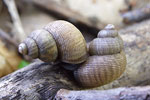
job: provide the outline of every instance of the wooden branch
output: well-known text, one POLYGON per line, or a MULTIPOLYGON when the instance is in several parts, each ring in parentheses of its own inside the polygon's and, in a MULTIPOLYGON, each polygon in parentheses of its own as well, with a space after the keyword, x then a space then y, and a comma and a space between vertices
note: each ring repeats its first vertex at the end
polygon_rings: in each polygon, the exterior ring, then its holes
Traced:
POLYGON ((52 66, 48 64, 41 62, 36 62, 32 64, 11 74, 0 79, 0 100, 50 100, 54 97, 56 92, 60 89, 62 88, 69 89, 77 88, 75 84, 70 81, 69 80, 67 72, 65 70, 57 68, 60 66, 52 66))
POLYGON ((17 41, 16 41, 13 39, 5 32, 1 29, 0 30, 0 37, 1 39, 6 41, 7 42, 11 44, 16 48, 18 47, 18 45, 17 41))
POLYGON ((144 6, 146 7, 141 8, 131 11, 127 12, 122 15, 123 19, 123 22, 127 24, 137 22, 141 22, 139 21, 145 20, 149 18, 150 18, 150 4, 148 5, 144 6))
POLYGON ((98 90, 93 90, 77 91, 71 91, 64 89, 59 90, 56 95, 55 98, 55 100, 150 100, 150 86, 146 86, 144 87, 132 87, 128 88, 126 87, 113 89, 107 90, 102 90, 104 91, 98 90))
POLYGON ((104 91, 96 90, 77 91, 73 91, 65 90, 66 89, 79 89, 79 87, 71 81, 73 79, 69 79, 68 72, 64 70, 59 68, 59 66, 52 66, 46 63, 40 62, 36 62, 22 69, 11 74, 0 79, 0 100, 53 100, 51 99, 60 100, 109 100, 148 100, 150 99, 149 94, 150 96, 150 86, 144 87, 138 87, 126 88, 126 87, 108 90, 102 90, 104 91), (55 96, 56 92, 58 94, 55 96))
POLYGON ((22 42, 26 37, 26 35, 23 29, 21 21, 17 10, 16 5, 14 0, 4 0, 4 2, 8 8, 8 10, 11 16, 14 26, 14 27, 16 30, 17 31, 16 34, 13 35, 16 35, 18 40, 20 41, 18 42, 22 42))

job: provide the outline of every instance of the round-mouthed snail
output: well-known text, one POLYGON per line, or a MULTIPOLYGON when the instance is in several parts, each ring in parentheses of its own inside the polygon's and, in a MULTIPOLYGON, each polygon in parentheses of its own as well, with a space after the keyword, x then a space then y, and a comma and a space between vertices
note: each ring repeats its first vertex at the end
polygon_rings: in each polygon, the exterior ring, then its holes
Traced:
POLYGON ((96 87, 104 85, 111 82, 121 76, 121 75, 124 71, 126 66, 126 58, 125 54, 123 50, 123 40, 122 40, 114 26, 110 24, 106 26, 104 30, 101 30, 98 34, 97 38, 90 42, 89 45, 89 52, 90 56, 88 57, 87 61, 80 65, 80 67, 74 71, 74 73, 75 79, 79 82, 81 86, 90 88, 92 87, 96 87))
POLYGON ((87 58, 87 49, 85 40, 81 33, 75 26, 68 22, 67 21, 59 20, 60 21, 55 21, 48 24, 42 29, 33 31, 19 46, 19 52, 22 54, 31 56, 33 58, 38 58, 46 62, 54 62, 59 59, 61 61, 67 63, 74 64, 78 64, 84 62, 87 58))
MULTIPOLYGON (((104 30, 100 31, 98 34, 97 38, 90 42, 87 51, 87 48, 85 40, 81 33, 75 26, 70 23, 65 21, 59 20, 60 21, 55 21, 50 23, 47 25, 42 29, 34 31, 28 36, 26 40, 19 45, 19 52, 25 55, 29 55, 33 58, 38 58, 46 62, 54 62, 58 60, 65 63, 66 64, 76 64, 72 66, 68 65, 66 66, 75 67, 77 64, 79 67, 74 68, 74 76, 77 81, 81 86, 90 88, 100 86, 108 83, 116 79, 124 72, 126 65, 126 58, 123 49, 123 42, 117 31, 113 25, 107 25, 104 30)), ((65 69, 69 69, 71 68, 67 68, 65 69)))

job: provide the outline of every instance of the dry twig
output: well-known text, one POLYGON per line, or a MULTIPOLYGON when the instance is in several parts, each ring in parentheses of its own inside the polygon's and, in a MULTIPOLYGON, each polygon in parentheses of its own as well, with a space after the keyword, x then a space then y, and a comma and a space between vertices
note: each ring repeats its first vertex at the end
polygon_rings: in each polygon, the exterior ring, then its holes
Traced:
POLYGON ((5 32, 1 29, 0 30, 0 37, 1 39, 6 41, 11 44, 17 48, 18 47, 18 43, 14 40, 5 32))
POLYGON ((139 9, 135 10, 125 13, 122 15, 124 23, 127 23, 125 24, 130 23, 137 22, 150 18, 150 5, 148 5, 144 7, 139 9))
POLYGON ((15 1, 13 0, 4 0, 4 3, 7 5, 9 13, 10 13, 14 26, 17 31, 16 34, 13 34, 17 36, 17 38, 19 41, 20 43, 23 39, 24 41, 24 39, 26 36, 26 34, 24 32, 20 19, 16 6, 15 1))
POLYGON ((94 90, 78 91, 71 91, 64 89, 62 89, 58 91, 56 97, 55 95, 55 100, 150 100, 150 86, 146 86, 144 87, 127 87, 129 88, 125 87, 119 88, 107 90, 94 90))

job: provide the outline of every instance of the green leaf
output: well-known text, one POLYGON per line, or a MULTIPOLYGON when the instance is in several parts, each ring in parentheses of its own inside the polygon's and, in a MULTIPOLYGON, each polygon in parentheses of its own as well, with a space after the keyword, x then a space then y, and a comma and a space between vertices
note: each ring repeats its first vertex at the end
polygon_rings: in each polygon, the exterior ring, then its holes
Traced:
POLYGON ((28 62, 24 60, 22 60, 19 65, 18 68, 22 68, 30 64, 28 63, 30 62, 28 62))

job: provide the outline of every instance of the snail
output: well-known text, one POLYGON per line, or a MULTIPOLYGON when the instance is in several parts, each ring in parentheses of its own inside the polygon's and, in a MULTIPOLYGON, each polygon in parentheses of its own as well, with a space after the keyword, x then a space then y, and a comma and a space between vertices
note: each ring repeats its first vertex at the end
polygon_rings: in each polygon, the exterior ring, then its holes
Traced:
POLYGON ((126 65, 126 58, 125 54, 123 50, 123 40, 122 40, 114 26, 115 25, 108 24, 104 29, 99 32, 97 38, 90 42, 89 45, 89 52, 90 56, 88 57, 87 61, 80 65, 80 67, 74 71, 74 76, 75 78, 81 86, 91 88, 101 86, 107 84, 120 77, 123 72, 124 72, 126 65))
POLYGON ((72 24, 66 21, 60 20, 56 21, 51 22, 44 27, 43 29, 36 30, 34 31, 20 44, 18 48, 20 53, 22 54, 31 56, 33 58, 38 58, 45 62, 54 62, 58 60, 59 60, 66 63, 74 64, 78 64, 84 62, 87 58, 87 49, 85 40, 80 31, 72 24))
POLYGON ((43 28, 42 29, 33 31, 19 46, 18 49, 21 54, 28 55, 32 57, 33 58, 38 58, 44 61, 45 62, 53 62, 60 61, 65 64, 67 70, 72 70, 75 78, 76 80, 81 86, 89 88, 101 86, 111 82, 121 76, 121 75, 124 71, 126 66, 126 58, 125 54, 123 50, 123 40, 122 40, 114 26, 110 24, 106 26, 104 30, 101 30, 98 34, 97 38, 96 38, 92 41, 87 46, 84 38, 79 30, 72 24, 66 21, 60 20, 59 21, 55 21, 48 24, 43 28), (73 68, 70 67, 75 67, 73 68))

